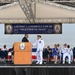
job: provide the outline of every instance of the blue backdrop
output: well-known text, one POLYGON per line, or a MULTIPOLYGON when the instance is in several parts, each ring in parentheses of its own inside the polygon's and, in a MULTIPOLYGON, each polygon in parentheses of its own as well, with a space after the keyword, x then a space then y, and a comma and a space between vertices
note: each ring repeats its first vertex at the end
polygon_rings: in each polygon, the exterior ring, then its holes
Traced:
POLYGON ((42 23, 43 24, 5 24, 5 34, 62 34, 62 24, 60 23, 56 24, 58 23, 55 24, 55 23, 48 24, 50 23, 46 24, 42 23))

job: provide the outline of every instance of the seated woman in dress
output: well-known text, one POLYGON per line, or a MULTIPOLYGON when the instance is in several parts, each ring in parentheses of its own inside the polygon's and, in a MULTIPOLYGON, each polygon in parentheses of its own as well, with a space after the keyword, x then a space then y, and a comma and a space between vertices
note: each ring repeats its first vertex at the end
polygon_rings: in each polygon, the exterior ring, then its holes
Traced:
POLYGON ((48 62, 50 61, 50 59, 52 52, 52 48, 51 50, 50 46, 46 46, 48 47, 43 51, 43 56, 45 61, 48 62))
POLYGON ((49 45, 48 47, 47 45, 48 57, 48 62, 50 62, 50 58, 52 57, 52 50, 49 45))
POLYGON ((54 59, 54 64, 57 64, 57 61, 59 56, 58 52, 59 54, 59 51, 56 44, 55 44, 53 49, 52 52, 52 56, 54 59))

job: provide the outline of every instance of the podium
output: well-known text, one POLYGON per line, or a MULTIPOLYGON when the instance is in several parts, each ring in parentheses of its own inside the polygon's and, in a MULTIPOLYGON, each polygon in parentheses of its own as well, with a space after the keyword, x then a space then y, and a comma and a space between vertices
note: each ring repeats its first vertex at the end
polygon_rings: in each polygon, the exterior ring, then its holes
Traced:
POLYGON ((31 50, 32 49, 31 44, 30 42, 24 42, 26 43, 22 42, 15 42, 14 45, 14 64, 32 64, 32 59, 31 61, 32 57, 31 59, 32 55, 31 50))

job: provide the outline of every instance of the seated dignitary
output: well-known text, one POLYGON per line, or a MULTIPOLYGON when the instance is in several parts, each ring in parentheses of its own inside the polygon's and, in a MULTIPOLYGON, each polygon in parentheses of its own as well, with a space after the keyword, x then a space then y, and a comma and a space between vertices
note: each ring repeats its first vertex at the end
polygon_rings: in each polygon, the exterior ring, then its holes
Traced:
POLYGON ((71 47, 70 49, 70 45, 67 45, 68 51, 71 57, 71 63, 73 60, 73 51, 71 47))
POLYGON ((4 45, 1 52, 1 58, 2 60, 0 61, 5 62, 5 59, 7 59, 8 53, 8 48, 7 50, 6 45, 4 45))
POLYGON ((71 56, 69 52, 69 49, 67 48, 67 44, 64 44, 64 48, 62 49, 63 57, 63 64, 65 64, 66 58, 67 56, 68 58, 68 63, 71 64, 71 56))
POLYGON ((73 58, 75 58, 75 46, 73 49, 73 58))
POLYGON ((50 62, 50 58, 52 57, 52 50, 49 45, 48 47, 47 45, 48 55, 48 62, 50 62))
POLYGON ((57 44, 57 46, 59 53, 60 57, 60 61, 61 61, 61 57, 62 57, 61 53, 61 49, 60 44, 57 44))
POLYGON ((43 51, 43 56, 45 61, 48 62, 49 62, 52 54, 52 48, 51 50, 50 46, 46 46, 48 47, 43 51))
POLYGON ((58 49, 56 44, 55 44, 53 49, 52 52, 52 56, 54 59, 54 64, 57 64, 57 61, 59 56, 58 52, 59 53, 58 49))

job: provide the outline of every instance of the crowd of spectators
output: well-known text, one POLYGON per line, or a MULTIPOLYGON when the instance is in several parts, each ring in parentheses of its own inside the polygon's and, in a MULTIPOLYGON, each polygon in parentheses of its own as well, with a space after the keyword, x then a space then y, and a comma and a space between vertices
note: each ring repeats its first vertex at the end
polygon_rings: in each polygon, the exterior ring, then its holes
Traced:
MULTIPOLYGON (((54 48, 53 48, 48 45, 47 48, 46 47, 43 51, 43 57, 45 62, 46 60, 46 64, 47 62, 51 62, 53 60, 55 65, 56 64, 59 62, 63 62, 61 63, 65 64, 65 62, 68 62, 68 64, 71 64, 73 61, 75 57, 75 46, 74 48, 70 48, 70 45, 66 44, 63 45, 63 48, 61 48, 60 44, 54 44, 54 48)), ((7 47, 5 44, 1 50, 0 48, 0 62, 12 61, 13 63, 14 48, 13 50, 14 47, 7 49, 7 47)))
POLYGON ((3 45, 3 48, 0 48, 0 62, 12 61, 13 63, 13 55, 14 51, 13 48, 9 48, 9 50, 6 45, 3 45))
POLYGON ((61 48, 60 44, 54 44, 54 48, 49 47, 51 46, 46 46, 48 47, 44 49, 43 53, 43 57, 46 62, 50 62, 52 58, 54 60, 54 64, 57 64, 58 62, 58 58, 60 63, 61 61, 64 65, 66 61, 67 62, 69 63, 67 64, 71 64, 71 61, 72 63, 75 56, 75 48, 70 48, 70 45, 66 44, 63 45, 63 48, 61 48))

